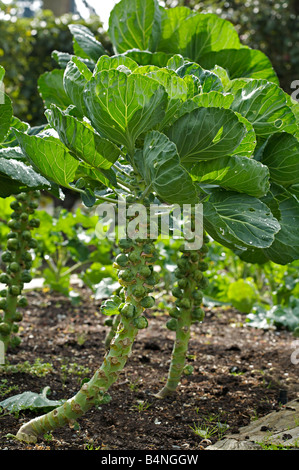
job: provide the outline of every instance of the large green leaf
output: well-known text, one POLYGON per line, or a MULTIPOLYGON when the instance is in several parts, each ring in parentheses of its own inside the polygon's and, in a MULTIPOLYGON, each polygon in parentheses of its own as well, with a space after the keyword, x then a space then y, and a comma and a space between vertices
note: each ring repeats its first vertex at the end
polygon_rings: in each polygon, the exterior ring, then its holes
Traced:
POLYGON ((109 169, 113 163, 117 160, 121 153, 120 149, 114 144, 108 140, 98 135, 86 122, 78 120, 78 119, 63 112, 57 107, 53 105, 47 113, 47 117, 50 124, 57 132, 61 140, 66 147, 79 158, 90 165, 91 167, 101 169, 109 169))
POLYGON ((212 91, 222 91, 223 87, 221 81, 218 76, 209 70, 205 70, 199 65, 193 62, 188 62, 183 65, 176 70, 176 72, 180 77, 184 77, 188 75, 194 76, 198 78, 200 82, 203 94, 212 91))
POLYGON ((275 235, 275 240, 271 246, 264 250, 265 255, 272 261, 278 264, 287 264, 299 258, 299 234, 298 230, 299 224, 299 204, 298 199, 282 187, 277 185, 272 185, 272 195, 278 202, 280 214, 279 222, 282 229, 275 235))
POLYGON ((213 184, 218 185, 228 190, 235 191, 257 197, 264 196, 270 188, 269 179, 269 171, 267 167, 259 162, 246 157, 232 156, 228 156, 208 161, 204 161, 198 162, 192 165, 186 165, 187 169, 194 179, 203 184, 213 184))
MULTIPOLYGON (((9 97, 4 93, 3 94, 0 87, 0 142, 3 141, 8 133, 10 126, 13 113, 13 111, 11 101, 9 97)), ((1 83, 0 86, 1 88, 1 83)))
POLYGON ((248 157, 252 157, 253 154, 257 144, 257 139, 255 131, 253 126, 247 119, 237 112, 235 112, 235 113, 239 119, 240 122, 243 123, 246 128, 246 133, 244 137, 238 147, 234 150, 232 154, 235 155, 248 157))
POLYGON ((40 173, 50 180, 62 186, 70 188, 70 184, 74 179, 77 168, 80 162, 74 158, 60 140, 56 137, 42 134, 30 136, 15 130, 16 135, 20 146, 30 162, 40 171, 40 173))
POLYGON ((81 114, 84 115, 85 113, 85 107, 83 97, 83 91, 86 84, 92 77, 92 73, 88 68, 81 60, 74 56, 71 61, 69 61, 66 67, 63 77, 63 83, 64 89, 72 104, 76 106, 81 114))
POLYGON ((170 53, 177 54, 178 49, 178 45, 180 41, 180 31, 181 27, 184 22, 188 17, 198 14, 187 7, 181 6, 182 7, 170 8, 166 9, 161 7, 161 37, 157 49, 160 51, 166 51, 170 53))
POLYGON ((230 79, 243 78, 265 79, 278 85, 279 85, 279 81, 270 61, 264 53, 258 50, 248 48, 243 46, 242 48, 220 50, 203 55, 198 59, 198 63, 203 67, 207 69, 213 69, 217 65, 227 70, 229 74, 230 79))
POLYGON ((229 109, 217 108, 198 108, 180 117, 167 131, 167 135, 169 139, 176 143, 180 157, 183 162, 195 162, 201 160, 213 159, 222 157, 230 154, 238 147, 246 133, 246 129, 243 123, 240 122, 237 115, 229 109))
POLYGON ((128 56, 119 54, 121 55, 115 55, 110 57, 106 55, 102 56, 97 62, 94 69, 93 74, 95 75, 100 72, 104 70, 116 69, 120 66, 124 66, 128 68, 129 70, 134 71, 138 66, 137 62, 136 62, 128 56))
POLYGON ((110 14, 109 21, 109 27, 108 32, 116 53, 121 53, 134 48, 145 50, 155 51, 157 43, 160 37, 160 27, 161 21, 159 5, 157 0, 128 0, 122 0, 115 5, 110 14))
POLYGON ((286 133, 278 133, 273 135, 268 139, 261 156, 261 161, 266 165, 267 165, 270 171, 271 179, 275 182, 287 188, 294 184, 299 184, 299 141, 293 135, 286 133))
MULTIPOLYGON (((165 115, 162 121, 159 123, 158 128, 159 130, 163 130, 170 122, 180 108, 183 102, 187 99, 188 91, 188 87, 185 81, 177 75, 174 71, 165 69, 159 69, 152 71, 150 68, 147 76, 155 80, 162 85, 165 89, 168 95, 168 102, 165 115)), ((144 67, 139 68, 134 71, 136 72, 144 67)))
POLYGON ((50 387, 45 387, 41 394, 36 393, 28 391, 17 395, 12 396, 0 402, 0 407, 9 412, 14 413, 18 413, 24 410, 38 411, 39 413, 43 412, 47 412, 63 404, 66 400, 51 400, 47 398, 47 393, 50 387))
POLYGON ((139 135, 144 132, 151 129, 157 124, 163 120, 168 102, 168 96, 164 87, 160 85, 157 81, 145 76, 134 74, 127 75, 126 73, 117 70, 101 71, 87 83, 84 95, 86 107, 88 111, 88 116, 96 130, 104 137, 120 145, 125 145, 130 153, 134 151, 135 142, 139 135))
POLYGON ((181 166, 180 161, 175 144, 168 139, 165 135, 157 131, 152 131, 147 134, 145 138, 143 150, 136 153, 136 163, 145 181, 146 185, 151 187, 163 201, 170 203, 176 203, 180 204, 189 203, 197 203, 197 198, 196 189, 187 171, 181 166))
POLYGON ((285 131, 289 132, 293 132, 296 127, 296 121, 295 117, 287 103, 284 91, 276 85, 265 80, 257 80, 253 79, 244 85, 242 81, 242 87, 236 92, 234 101, 232 104, 231 109, 239 113, 251 122, 257 135, 267 137, 273 133, 285 131))
MULTIPOLYGON (((32 167, 27 165, 22 161, 18 159, 8 158, 4 158, 0 156, 0 172, 2 176, 5 175, 10 178, 11 182, 15 182, 25 189, 29 188, 32 189, 48 189, 52 186, 45 178, 34 171, 32 167)), ((3 189, 0 184, 0 194, 3 189)))
POLYGON ((160 67, 165 67, 170 59, 172 58, 172 54, 161 52, 153 52, 135 49, 131 49, 133 50, 129 50, 122 54, 124 56, 129 57, 140 65, 152 65, 160 67))
POLYGON ((200 57, 212 51, 217 51, 229 48, 240 48, 240 43, 239 38, 235 29, 231 23, 218 17, 218 15, 208 13, 192 15, 184 19, 176 30, 175 41, 163 44, 163 50, 159 45, 159 50, 166 52, 173 52, 178 53, 186 57, 195 62, 200 63, 200 57))
POLYGON ((214 189, 208 201, 204 203, 204 226, 208 233, 217 241, 225 246, 243 249, 252 247, 263 248, 267 248, 273 243, 275 234, 279 231, 280 227, 279 223, 273 216, 268 206, 256 198, 251 196, 218 189, 214 189))
POLYGON ((79 24, 72 24, 68 26, 74 38, 74 48, 75 54, 81 56, 79 52, 83 51, 82 57, 86 57, 85 56, 89 57, 96 62, 100 56, 106 53, 106 51, 102 44, 96 39, 94 35, 86 26, 79 24))
POLYGON ((46 72, 39 77, 38 82, 38 89, 41 96, 44 102, 45 107, 48 108, 53 104, 55 104, 65 110, 72 102, 66 93, 64 88, 63 83, 64 70, 60 69, 55 69, 52 71, 46 72))

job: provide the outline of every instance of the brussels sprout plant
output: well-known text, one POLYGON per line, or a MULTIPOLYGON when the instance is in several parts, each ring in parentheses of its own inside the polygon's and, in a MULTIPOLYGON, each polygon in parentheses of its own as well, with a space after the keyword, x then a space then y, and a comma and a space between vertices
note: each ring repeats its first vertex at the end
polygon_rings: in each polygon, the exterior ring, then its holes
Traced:
MULTIPOLYGON (((156 0, 121 0, 110 13, 109 32, 114 48, 114 55, 110 56, 92 35, 81 29, 73 29, 76 54, 67 56, 55 50, 55 56, 61 68, 42 76, 39 81, 39 89, 45 103, 48 126, 37 135, 15 128, 14 132, 23 156, 43 177, 59 186, 77 191, 87 206, 98 206, 103 203, 114 206, 120 201, 135 210, 126 213, 127 231, 141 205, 150 216, 152 204, 174 206, 203 204, 203 230, 213 239, 238 253, 241 258, 260 263, 270 260, 285 264, 299 257, 298 219, 299 215, 298 107, 279 86, 278 79, 267 57, 242 45, 232 25, 212 14, 201 14, 182 7, 167 10, 159 6, 156 0)), ((23 425, 16 437, 28 442, 36 442, 37 436, 77 419, 90 408, 101 401, 125 365, 138 330, 147 326, 145 310, 154 306, 151 294, 160 279, 154 267, 159 255, 148 219, 132 236, 120 237, 115 265, 123 291, 104 302, 103 313, 118 316, 118 327, 101 366, 75 396, 56 409, 23 425)), ((184 370, 191 323, 203 320, 202 297, 206 282, 203 273, 207 268, 204 258, 207 250, 206 242, 196 250, 184 250, 177 262, 177 282, 172 291, 176 299, 168 326, 177 333, 167 384, 158 395, 162 397, 175 390, 184 370)))

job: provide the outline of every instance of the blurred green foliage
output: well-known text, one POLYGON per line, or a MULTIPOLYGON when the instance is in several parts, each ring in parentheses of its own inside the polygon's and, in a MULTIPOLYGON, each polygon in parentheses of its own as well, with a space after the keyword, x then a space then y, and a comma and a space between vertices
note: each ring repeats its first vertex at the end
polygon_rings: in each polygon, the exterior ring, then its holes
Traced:
POLYGON ((230 21, 234 24, 241 38, 243 44, 255 49, 259 49, 267 55, 271 61, 279 77, 282 88, 288 93, 292 93, 291 84, 292 82, 299 79, 299 56, 298 52, 299 44, 299 0, 189 0, 165 0, 165 5, 171 7, 179 5, 193 8, 199 11, 216 13, 217 15, 230 21))
POLYGON ((73 52, 72 36, 68 28, 70 23, 79 23, 87 26, 109 50, 109 43, 106 35, 101 30, 101 23, 99 17, 91 17, 88 21, 80 19, 77 15, 70 14, 57 18, 48 10, 42 11, 32 18, 21 18, 16 16, 16 6, 12 5, 6 5, 0 2, 0 38, 0 63, 6 70, 5 81, 5 88, 13 102, 14 113, 17 117, 33 126, 46 122, 43 105, 37 89, 37 80, 42 73, 58 67, 57 63, 50 57, 53 50, 58 50, 71 53, 73 52))

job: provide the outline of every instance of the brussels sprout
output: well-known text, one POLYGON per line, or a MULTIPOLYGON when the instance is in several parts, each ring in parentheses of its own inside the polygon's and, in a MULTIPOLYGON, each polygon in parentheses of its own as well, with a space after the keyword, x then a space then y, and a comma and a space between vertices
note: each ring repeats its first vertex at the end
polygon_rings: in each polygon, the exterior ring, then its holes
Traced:
POLYGON ((16 262, 11 262, 13 263, 9 264, 9 268, 11 272, 16 273, 20 271, 20 264, 16 262))
POLYGON ((26 201, 27 197, 26 193, 19 193, 16 197, 17 200, 22 202, 26 201))
POLYGON ((121 313, 125 318, 132 318, 135 314, 136 309, 134 305, 127 303, 121 308, 120 314, 121 313))
POLYGON ((16 239, 9 239, 7 242, 7 248, 12 251, 17 251, 19 249, 20 245, 18 240, 16 239))
POLYGON ((20 209, 21 206, 20 205, 18 202, 19 201, 13 201, 10 203, 10 207, 12 210, 16 210, 20 209))
POLYGON ((36 209, 38 208, 39 204, 38 202, 32 201, 30 203, 29 201, 29 206, 30 208, 35 210, 36 209))
POLYGON ((0 300, 0 309, 5 310, 7 307, 7 300, 3 298, 1 299, 0 300))
POLYGON ((178 286, 182 289, 186 288, 188 284, 188 280, 185 278, 181 278, 183 279, 179 279, 178 282, 178 286))
POLYGON ((155 246, 152 244, 145 244, 143 247, 143 253, 147 254, 150 255, 148 254, 153 254, 155 251, 155 246))
POLYGON ((191 316, 192 314, 192 319, 199 322, 203 321, 205 314, 205 312, 200 308, 198 307, 193 310, 191 316))
POLYGON ((132 263, 136 263, 140 261, 140 255, 135 251, 134 251, 130 253, 128 257, 129 257, 129 259, 132 263))
POLYGON ((152 270, 147 266, 143 266, 139 268, 139 272, 138 270, 140 276, 144 278, 148 278, 152 274, 152 270))
POLYGON ((129 282, 133 280, 134 278, 134 274, 131 270, 127 269, 120 271, 119 274, 120 279, 124 280, 122 281, 127 281, 129 282))
POLYGON ((8 224, 7 224, 9 228, 13 229, 14 230, 19 230, 21 226, 19 222, 13 219, 12 219, 10 220, 9 220, 8 224))
POLYGON ((9 335, 11 330, 11 328, 9 324, 3 322, 1 323, 0 324, 0 334, 2 334, 4 336, 9 335))
POLYGON ((146 293, 145 288, 142 286, 135 286, 132 290, 134 296, 138 298, 144 297, 144 296, 146 293))
POLYGON ((209 264, 203 261, 202 261, 198 263, 198 268, 202 271, 207 271, 207 270, 209 266, 207 265, 209 264))
POLYGON ((21 291, 20 287, 16 285, 11 285, 9 289, 9 293, 14 296, 18 296, 21 292, 21 291))
POLYGON ((193 262, 197 262, 199 259, 199 254, 196 252, 192 252, 190 256, 190 258, 193 262))
POLYGON ((192 296, 194 300, 194 302, 196 305, 202 302, 203 298, 203 295, 202 291, 198 290, 196 290, 192 292, 192 296))
POLYGON ((22 232, 21 237, 22 235, 22 239, 26 241, 30 241, 32 238, 30 231, 26 230, 27 231, 22 232))
POLYGON ((22 321, 23 318, 23 314, 21 312, 17 311, 15 311, 13 315, 13 321, 18 322, 22 321))
POLYGON ((33 228, 38 228, 40 225, 40 220, 36 218, 32 218, 29 222, 29 226, 33 228))
POLYGON ((195 272, 194 270, 193 277, 196 282, 197 282, 201 281, 203 277, 203 275, 201 271, 202 270, 196 270, 195 272))
POLYGON ((153 286, 155 285, 159 282, 160 278, 159 274, 155 272, 151 272, 153 273, 148 277, 146 279, 146 284, 151 285, 149 286, 153 286))
POLYGON ((201 280, 199 285, 203 290, 207 288, 209 284, 209 282, 207 278, 205 277, 204 276, 201 280))
POLYGON ((17 233, 13 232, 9 232, 7 235, 7 239, 12 239, 17 238, 17 233))
POLYGON ((12 253, 8 251, 4 251, 6 252, 3 252, 1 258, 3 262, 7 263, 11 261, 12 261, 13 257, 12 253))
POLYGON ((200 253, 203 254, 207 254, 209 250, 208 246, 205 244, 204 243, 200 249, 200 253))
POLYGON ((155 304, 155 299, 151 296, 147 296, 142 299, 140 303, 142 307, 147 308, 152 308, 155 304))
POLYGON ((13 336, 10 341, 10 344, 12 348, 15 348, 19 346, 21 342, 21 339, 17 336, 13 336))
POLYGON ((122 249, 127 250, 125 249, 130 249, 133 245, 133 244, 132 240, 126 239, 120 239, 119 242, 119 247, 122 249))
POLYGON ((194 370, 194 367, 191 365, 186 365, 183 370, 184 375, 188 375, 187 376, 192 374, 194 370))
POLYGON ((20 218, 22 222, 24 222, 28 220, 28 214, 24 212, 22 214, 21 212, 20 218))
POLYGON ((14 333, 17 333, 19 330, 19 326, 17 324, 13 324, 12 327, 11 331, 14 333))
POLYGON ((177 263, 178 267, 181 271, 185 272, 189 271, 190 267, 190 265, 187 259, 181 259, 183 258, 179 259, 177 263))
POLYGON ((27 298, 23 296, 24 297, 20 297, 18 300, 18 306, 24 308, 22 307, 26 307, 28 306, 28 302, 27 298))
POLYGON ((178 268, 177 267, 174 271, 174 274, 177 279, 180 279, 185 277, 185 273, 184 273, 178 268))
MULTIPOLYGON (((0 297, 6 297, 7 293, 7 291, 8 290, 4 289, 0 291, 0 297)), ((1 283, 1 279, 0 281, 1 283)))
POLYGON ((183 298, 183 294, 184 295, 182 290, 178 287, 174 287, 172 290, 172 293, 174 297, 179 298, 183 298))
POLYGON ((169 310, 169 315, 173 318, 174 318, 178 319, 181 315, 181 313, 179 309, 175 307, 169 310))
POLYGON ((191 308, 191 304, 190 300, 186 298, 181 298, 179 302, 179 306, 184 309, 188 309, 191 308))
POLYGON ((174 331, 176 331, 177 327, 178 324, 176 319, 175 318, 171 318, 171 319, 167 321, 166 326, 169 330, 174 331))
POLYGON ((119 254, 115 259, 115 261, 119 266, 124 267, 128 264, 128 257, 124 254, 119 254))
POLYGON ((35 239, 31 239, 28 244, 29 248, 30 248, 34 249, 37 248, 38 244, 36 240, 35 239))
POLYGON ((10 280, 10 277, 5 273, 1 273, 0 276, 0 282, 4 284, 8 284, 10 280))
POLYGON ((143 329, 147 328, 148 324, 148 323, 147 319, 143 316, 139 316, 139 317, 134 318, 133 323, 135 327, 139 329, 143 329))

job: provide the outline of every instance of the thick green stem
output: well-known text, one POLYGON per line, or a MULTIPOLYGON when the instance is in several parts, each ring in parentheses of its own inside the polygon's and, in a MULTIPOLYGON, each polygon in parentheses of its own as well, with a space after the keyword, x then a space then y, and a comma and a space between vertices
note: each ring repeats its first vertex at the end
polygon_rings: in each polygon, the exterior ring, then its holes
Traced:
POLYGON ((51 431, 81 417, 87 411, 99 402, 105 393, 116 380, 123 369, 130 355, 134 341, 139 329, 147 327, 147 320, 142 314, 145 308, 151 308, 154 303, 153 298, 147 295, 157 281, 152 266, 156 258, 156 251, 153 243, 145 240, 134 241, 125 239, 120 241, 123 253, 117 256, 115 266, 118 270, 119 282, 123 286, 126 302, 120 305, 120 322, 116 333, 110 344, 110 348, 101 365, 89 382, 85 383, 76 395, 54 410, 29 422, 21 427, 17 434, 18 439, 28 442, 35 442, 38 435, 51 431))
MULTIPOLYGON (((204 312, 200 307, 202 300, 203 294, 200 289, 204 288, 207 282, 202 273, 207 267, 202 259, 207 251, 206 244, 200 249, 202 250, 185 252, 178 262, 178 266, 176 273, 178 280, 178 284, 173 290, 173 295, 177 297, 176 306, 170 312, 172 318, 167 324, 168 328, 175 331, 175 339, 167 381, 165 385, 155 397, 163 398, 174 393, 178 386, 185 369, 186 357, 187 356, 192 323, 198 321, 202 321, 204 317, 204 312)), ((185 372, 190 373, 189 367, 185 372)))
POLYGON ((109 349, 111 342, 116 333, 120 321, 120 317, 119 315, 115 315, 115 316, 113 319, 112 324, 105 338, 105 348, 108 349, 109 349))

